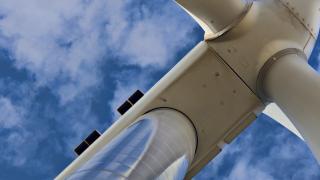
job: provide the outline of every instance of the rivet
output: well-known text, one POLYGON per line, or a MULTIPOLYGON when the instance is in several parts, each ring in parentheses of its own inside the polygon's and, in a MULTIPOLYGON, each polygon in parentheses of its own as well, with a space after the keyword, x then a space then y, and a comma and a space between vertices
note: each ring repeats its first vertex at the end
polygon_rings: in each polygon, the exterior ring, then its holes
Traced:
POLYGON ((163 102, 167 102, 167 99, 164 98, 160 98, 163 102))

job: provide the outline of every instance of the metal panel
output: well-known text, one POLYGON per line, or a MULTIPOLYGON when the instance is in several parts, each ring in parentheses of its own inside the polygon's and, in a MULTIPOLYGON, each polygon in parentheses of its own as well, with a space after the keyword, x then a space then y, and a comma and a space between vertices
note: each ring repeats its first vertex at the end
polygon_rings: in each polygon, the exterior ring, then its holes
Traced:
POLYGON ((318 34, 320 26, 320 1, 318 0, 281 0, 286 7, 287 7, 289 11, 291 11, 294 16, 298 18, 303 25, 308 29, 315 39, 318 37, 318 34))
MULTIPOLYGON (((234 28, 226 34, 217 39, 209 41, 209 45, 217 51, 221 56, 249 86, 254 92, 256 89, 256 81, 261 68, 268 59, 274 54, 281 50, 289 48, 294 48, 302 50, 309 51, 305 48, 310 40, 310 33, 290 11, 278 0, 256 0, 247 15, 238 26, 234 28)), ((313 48, 313 46, 309 44, 308 48, 313 48)))

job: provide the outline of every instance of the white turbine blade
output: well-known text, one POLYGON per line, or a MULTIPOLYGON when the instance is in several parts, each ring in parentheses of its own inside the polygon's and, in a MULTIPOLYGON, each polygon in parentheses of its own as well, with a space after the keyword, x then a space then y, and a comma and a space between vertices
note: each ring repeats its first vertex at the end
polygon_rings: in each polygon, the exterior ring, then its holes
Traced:
POLYGON ((285 127, 293 133, 303 140, 304 140, 302 136, 291 121, 290 120, 283 112, 275 103, 270 103, 265 109, 263 112, 265 114, 272 118, 272 119, 276 121, 285 127))

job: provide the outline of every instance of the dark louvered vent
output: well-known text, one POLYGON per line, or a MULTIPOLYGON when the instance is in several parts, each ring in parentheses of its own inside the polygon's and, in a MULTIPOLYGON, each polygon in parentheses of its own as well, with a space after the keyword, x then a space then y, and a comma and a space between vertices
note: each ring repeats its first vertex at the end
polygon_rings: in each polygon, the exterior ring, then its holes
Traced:
POLYGON ((132 105, 129 101, 125 101, 117 110, 121 115, 125 114, 132 106, 132 105))
POLYGON ((121 115, 125 114, 131 107, 141 99, 144 95, 140 90, 138 90, 132 94, 127 101, 124 102, 117 110, 121 115))
POLYGON ((134 104, 140 100, 144 95, 140 90, 137 90, 134 94, 129 97, 129 102, 133 104, 134 104))
POLYGON ((95 130, 85 139, 85 143, 86 142, 90 145, 94 143, 101 135, 97 130, 95 130))
POLYGON ((97 130, 94 130, 89 136, 74 149, 74 151, 78 156, 82 154, 86 149, 98 139, 101 135, 97 130))
POLYGON ((82 154, 89 146, 84 140, 83 142, 74 149, 74 151, 78 156, 82 154))

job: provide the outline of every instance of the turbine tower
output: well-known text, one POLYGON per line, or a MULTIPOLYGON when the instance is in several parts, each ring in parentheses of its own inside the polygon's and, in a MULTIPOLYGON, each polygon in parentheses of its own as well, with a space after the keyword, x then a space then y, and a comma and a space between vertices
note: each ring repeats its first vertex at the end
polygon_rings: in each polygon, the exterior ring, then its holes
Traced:
POLYGON ((185 179, 190 179, 223 149, 224 145, 230 143, 263 111, 274 117, 279 112, 275 112, 274 103, 280 107, 290 120, 285 118, 275 119, 306 141, 316 158, 320 161, 320 110, 320 77, 307 63, 315 44, 320 24, 320 0, 177 0, 177 3, 193 17, 205 31, 204 39, 152 88, 144 95, 139 91, 135 92, 118 110, 123 115, 100 137, 95 133, 87 138, 76 150, 80 156, 55 178, 59 179, 185 179))

